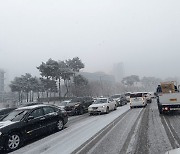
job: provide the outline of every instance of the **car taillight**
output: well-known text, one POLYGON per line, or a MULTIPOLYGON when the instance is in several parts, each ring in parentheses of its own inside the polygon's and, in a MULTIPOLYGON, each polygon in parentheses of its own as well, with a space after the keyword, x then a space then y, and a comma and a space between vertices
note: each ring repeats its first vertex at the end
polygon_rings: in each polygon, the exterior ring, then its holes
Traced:
POLYGON ((167 111, 169 110, 169 107, 164 107, 164 110, 167 111))

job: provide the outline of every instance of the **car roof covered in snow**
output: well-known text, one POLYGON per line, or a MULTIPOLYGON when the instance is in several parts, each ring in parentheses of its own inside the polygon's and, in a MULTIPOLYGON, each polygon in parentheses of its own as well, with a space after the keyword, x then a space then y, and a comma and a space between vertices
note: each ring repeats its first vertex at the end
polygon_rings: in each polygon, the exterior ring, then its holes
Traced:
POLYGON ((27 109, 32 109, 40 107, 48 106, 55 107, 54 105, 44 104, 36 104, 38 105, 34 105, 22 107, 17 108, 16 110, 27 110, 25 109, 29 110, 27 109))

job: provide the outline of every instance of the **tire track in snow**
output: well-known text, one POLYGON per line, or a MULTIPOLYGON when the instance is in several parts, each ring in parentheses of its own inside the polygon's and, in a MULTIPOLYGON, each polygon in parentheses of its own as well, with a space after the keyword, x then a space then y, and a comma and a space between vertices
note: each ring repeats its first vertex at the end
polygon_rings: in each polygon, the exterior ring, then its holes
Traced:
POLYGON ((126 140, 124 143, 123 147, 120 152, 120 154, 127 153, 133 153, 134 150, 135 152, 135 148, 134 148, 135 146, 138 133, 136 132, 138 132, 138 128, 139 128, 142 116, 143 112, 144 114, 144 109, 140 110, 140 112, 138 116, 131 129, 131 131, 130 131, 126 140))

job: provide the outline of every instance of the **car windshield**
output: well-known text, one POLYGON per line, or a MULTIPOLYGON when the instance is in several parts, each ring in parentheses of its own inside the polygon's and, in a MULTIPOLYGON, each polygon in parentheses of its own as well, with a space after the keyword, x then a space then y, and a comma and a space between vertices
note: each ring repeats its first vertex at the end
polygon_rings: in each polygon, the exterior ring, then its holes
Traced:
POLYGON ((28 111, 26 110, 15 110, 13 111, 8 115, 4 118, 3 117, 2 121, 8 121, 6 120, 13 121, 20 121, 28 111))
POLYGON ((98 99, 92 104, 98 104, 107 103, 107 99, 98 99))
POLYGON ((70 101, 64 101, 59 104, 61 106, 66 106, 69 102, 70 101))
POLYGON ((80 102, 82 99, 80 98, 75 98, 71 100, 70 103, 80 102))

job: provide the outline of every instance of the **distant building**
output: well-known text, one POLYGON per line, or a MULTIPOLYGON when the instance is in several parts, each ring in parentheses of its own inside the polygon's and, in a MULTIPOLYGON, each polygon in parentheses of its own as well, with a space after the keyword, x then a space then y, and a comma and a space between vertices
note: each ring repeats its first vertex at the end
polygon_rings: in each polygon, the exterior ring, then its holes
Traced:
POLYGON ((118 82, 122 82, 121 81, 124 77, 124 64, 122 62, 114 64, 113 68, 113 72, 112 72, 114 76, 116 81, 118 82))
POLYGON ((3 100, 4 90, 4 74, 5 72, 4 71, 0 69, 0 102, 4 101, 3 100))
POLYGON ((82 75, 90 81, 104 81, 114 83, 115 81, 115 80, 114 76, 106 74, 103 72, 97 72, 93 73, 85 72, 80 72, 81 76, 82 75))

